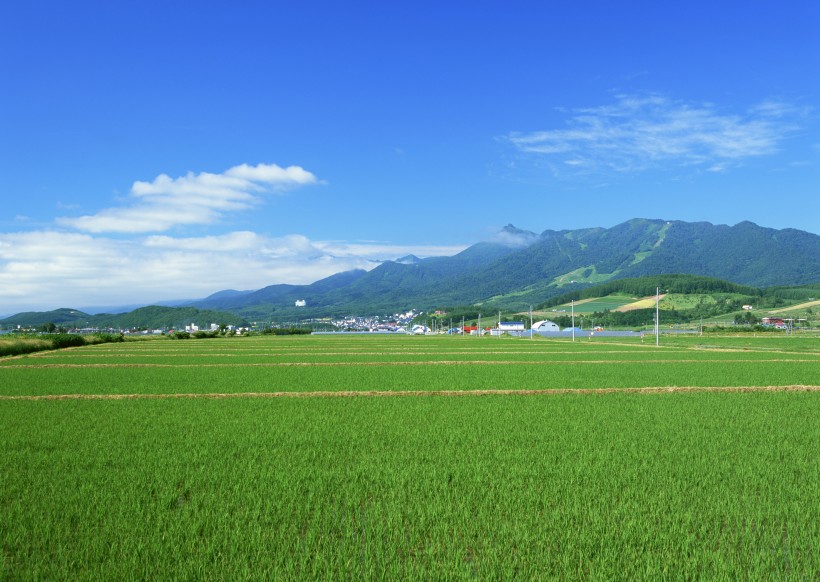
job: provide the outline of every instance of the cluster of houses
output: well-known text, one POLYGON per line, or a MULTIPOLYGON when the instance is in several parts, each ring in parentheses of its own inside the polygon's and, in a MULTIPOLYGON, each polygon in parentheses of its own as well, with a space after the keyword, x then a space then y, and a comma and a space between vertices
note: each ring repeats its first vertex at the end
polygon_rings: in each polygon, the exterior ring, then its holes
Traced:
MULTIPOLYGON (((500 335, 505 333, 512 334, 522 334, 527 331, 525 323, 521 322, 500 322, 496 326, 482 327, 480 330, 478 325, 466 325, 439 332, 439 333, 473 335, 500 335)), ((532 324, 531 329, 533 333, 561 332, 560 328, 556 323, 546 320, 542 320, 532 324)), ((418 335, 431 333, 431 330, 425 325, 418 324, 413 326, 407 333, 418 335)))
MULTIPOLYGON (((201 331, 201 328, 197 325, 193 323, 185 326, 185 332, 192 333, 197 331, 201 331)), ((221 326, 215 323, 210 323, 210 328, 206 331, 219 331, 221 326)), ((228 325, 224 326, 227 331, 233 331, 237 329, 236 326, 228 325)))
POLYGON ((761 324, 764 326, 771 326, 777 329, 789 329, 789 323, 793 320, 774 317, 763 317, 761 320, 761 324))
POLYGON ((406 333, 410 327, 412 321, 418 314, 414 309, 404 313, 396 313, 391 316, 350 316, 343 318, 330 320, 330 323, 337 329, 348 331, 393 332, 406 333))

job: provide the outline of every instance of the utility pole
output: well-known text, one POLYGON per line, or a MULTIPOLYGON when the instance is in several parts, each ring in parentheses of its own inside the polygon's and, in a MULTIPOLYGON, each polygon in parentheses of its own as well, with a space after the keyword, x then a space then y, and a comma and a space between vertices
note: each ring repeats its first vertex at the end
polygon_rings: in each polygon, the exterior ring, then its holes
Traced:
POLYGON ((659 346, 659 329, 660 331, 659 322, 659 287, 656 287, 656 311, 655 324, 656 342, 656 346, 659 346))
POLYGON ((572 340, 574 343, 575 339, 575 325, 574 304, 574 298, 571 303, 571 312, 572 316, 571 320, 572 328, 572 340))
POLYGON ((533 323, 532 306, 530 305, 529 313, 530 319, 530 338, 532 339, 534 338, 533 333, 533 328, 532 330, 533 323))

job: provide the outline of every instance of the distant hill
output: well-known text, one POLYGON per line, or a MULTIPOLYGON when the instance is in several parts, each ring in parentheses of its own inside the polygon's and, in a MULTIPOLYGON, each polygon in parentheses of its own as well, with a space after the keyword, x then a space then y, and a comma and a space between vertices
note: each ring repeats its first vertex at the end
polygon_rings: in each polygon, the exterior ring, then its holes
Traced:
POLYGON ((70 325, 72 326, 81 321, 85 322, 94 316, 82 311, 68 308, 61 308, 46 312, 22 312, 8 317, 0 321, 0 324, 7 326, 41 326, 49 323, 53 323, 58 326, 70 325))
POLYGON ((468 273, 500 259, 516 250, 506 244, 482 242, 474 245, 454 256, 410 260, 385 262, 371 271, 353 270, 336 274, 308 285, 273 285, 246 295, 215 300, 211 298, 193 303, 195 307, 225 310, 238 313, 250 319, 314 317, 320 315, 340 315, 399 311, 411 308, 428 287, 447 288, 454 275, 468 273), (295 307, 296 300, 305 301, 305 307, 295 307))
POLYGON ((232 299, 250 294, 254 292, 253 290, 239 291, 230 289, 232 290, 226 290, 220 291, 209 296, 202 301, 214 301, 214 302, 223 300, 232 299))
POLYGON ((64 308, 45 312, 26 312, 17 314, 0 321, 0 325, 7 327, 15 327, 19 325, 25 327, 37 327, 52 323, 59 327, 132 329, 137 328, 157 329, 180 328, 193 323, 199 326, 208 326, 212 323, 239 326, 244 326, 248 324, 247 320, 241 316, 233 313, 197 309, 192 307, 177 307, 147 306, 122 314, 100 314, 92 315, 81 311, 64 308))
POLYGON ((201 301, 191 305, 234 311, 248 317, 293 318, 402 311, 413 307, 425 309, 443 305, 485 304, 490 307, 522 309, 566 292, 617 279, 679 273, 718 278, 756 288, 778 285, 801 285, 820 282, 820 236, 792 229, 776 230, 745 222, 732 226, 651 219, 634 219, 607 229, 547 230, 539 235, 507 225, 491 242, 478 243, 453 256, 421 259, 406 257, 399 261, 388 261, 371 270, 341 273, 309 285, 276 285, 223 301, 201 301), (306 301, 305 307, 294 307, 297 298, 306 301))
POLYGON ((555 297, 537 306, 538 310, 585 299, 602 297, 614 294, 621 294, 641 297, 655 294, 658 289, 663 293, 698 294, 730 293, 754 297, 760 297, 764 295, 763 290, 753 287, 740 285, 716 278, 681 274, 662 274, 648 277, 618 279, 610 282, 563 294, 555 297))
POLYGON ((714 278, 681 274, 661 274, 638 278, 619 279, 557 296, 535 307, 536 311, 555 311, 553 318, 566 325, 570 303, 574 301, 575 316, 591 318, 601 326, 636 326, 653 323, 655 314, 656 297, 660 297, 658 307, 663 314, 662 319, 679 323, 717 319, 723 322, 759 323, 762 317, 774 314, 788 314, 797 319, 797 323, 813 319, 813 308, 820 306, 820 300, 806 300, 819 295, 820 284, 797 287, 770 287, 762 289, 740 285, 714 278))
POLYGON ((278 308, 295 308, 295 301, 309 299, 312 307, 316 297, 322 297, 327 294, 354 284, 356 280, 365 275, 366 271, 358 269, 339 273, 313 283, 309 285, 292 285, 284 284, 272 285, 253 292, 234 294, 222 292, 214 294, 203 300, 191 304, 198 308, 241 312, 247 314, 252 318, 273 312, 278 308), (254 306, 267 306, 258 312, 254 310, 254 306))

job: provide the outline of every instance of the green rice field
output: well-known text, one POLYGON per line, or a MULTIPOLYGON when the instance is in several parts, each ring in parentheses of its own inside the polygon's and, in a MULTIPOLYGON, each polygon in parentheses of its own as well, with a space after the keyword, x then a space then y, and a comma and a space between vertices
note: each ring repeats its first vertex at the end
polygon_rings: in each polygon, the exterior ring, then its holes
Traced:
POLYGON ((192 580, 421 579, 819 579, 820 565, 820 339, 811 337, 664 337, 660 347, 631 338, 557 339, 385 336, 258 337, 177 341, 165 340, 101 344, 0 360, 0 580, 188 579, 192 580))

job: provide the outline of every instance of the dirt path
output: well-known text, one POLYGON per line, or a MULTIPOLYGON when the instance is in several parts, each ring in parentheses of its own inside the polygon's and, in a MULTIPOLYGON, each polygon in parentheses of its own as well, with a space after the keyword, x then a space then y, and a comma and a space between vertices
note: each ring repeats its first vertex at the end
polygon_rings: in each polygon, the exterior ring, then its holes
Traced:
POLYGON ((700 387, 695 386, 683 387, 602 388, 598 389, 575 389, 513 390, 501 389, 497 390, 431 391, 335 391, 212 393, 158 394, 76 394, 54 395, 0 396, 0 401, 21 400, 119 400, 142 399, 187 399, 260 398, 331 398, 368 397, 405 397, 434 396, 442 397, 469 396, 537 396, 626 394, 630 393, 643 394, 693 393, 704 392, 742 392, 820 392, 820 385, 789 385, 785 386, 700 387))
MULTIPOLYGON (((511 365, 522 366, 540 366, 549 367, 573 365, 595 365, 624 364, 647 365, 651 364, 734 363, 749 363, 750 359, 738 359, 722 358, 720 359, 683 359, 565 360, 534 361, 530 360, 468 360, 353 362, 277 362, 255 363, 211 363, 189 364, 139 363, 120 363, 54 364, 28 365, 0 366, 0 373, 5 370, 38 369, 98 369, 109 368, 113 369, 158 368, 260 368, 315 367, 383 367, 454 366, 507 366, 511 365)), ((805 357, 756 359, 754 363, 817 363, 819 358, 812 354, 799 354, 805 357)))

